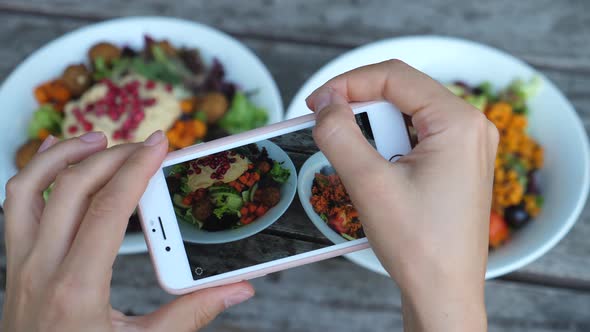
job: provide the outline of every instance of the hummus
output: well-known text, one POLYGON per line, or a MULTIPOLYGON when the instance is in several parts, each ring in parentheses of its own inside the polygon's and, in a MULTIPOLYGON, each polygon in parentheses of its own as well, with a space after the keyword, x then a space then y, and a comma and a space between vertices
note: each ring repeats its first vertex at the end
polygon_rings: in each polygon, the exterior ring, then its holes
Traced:
POLYGON ((62 127, 62 132, 65 138, 75 137, 91 131, 103 131, 107 137, 109 147, 117 144, 143 141, 156 130, 168 130, 181 114, 180 106, 170 87, 165 84, 149 80, 141 76, 130 74, 115 82, 105 81, 94 85, 76 101, 69 102, 64 109, 64 119, 62 127))
POLYGON ((219 169, 223 166, 218 166, 214 168, 206 165, 199 165, 200 158, 190 163, 189 173, 187 182, 187 186, 193 191, 202 188, 207 188, 218 182, 229 183, 239 178, 244 172, 248 170, 248 165, 251 163, 247 157, 236 154, 237 155, 229 157, 229 167, 225 173, 220 178, 212 175, 219 174, 219 169))

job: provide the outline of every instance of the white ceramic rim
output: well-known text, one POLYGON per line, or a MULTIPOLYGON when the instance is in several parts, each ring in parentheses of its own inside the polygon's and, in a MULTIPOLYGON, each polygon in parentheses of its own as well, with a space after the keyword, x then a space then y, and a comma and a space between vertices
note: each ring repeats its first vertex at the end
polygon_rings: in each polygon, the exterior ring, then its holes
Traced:
POLYGON ((214 232, 207 232, 201 231, 183 221, 179 221, 179 226, 182 236, 184 242, 199 244, 218 244, 227 243, 243 239, 256 234, 262 231, 272 225, 280 218, 290 206, 295 196, 298 179, 296 169, 291 159, 287 153, 276 144, 268 140, 255 143, 259 148, 266 148, 270 158, 276 161, 284 162, 283 166, 289 169, 291 173, 288 180, 281 187, 281 200, 264 215, 250 224, 242 226, 238 229, 234 229, 214 232), (185 236, 186 232, 191 232, 195 230, 201 233, 208 233, 214 236, 212 240, 198 240, 185 236))
MULTIPOLYGON (((123 26, 131 24, 146 25, 157 25, 161 27, 168 25, 185 25, 187 29, 191 29, 200 33, 206 33, 233 44, 238 49, 248 55, 255 64, 259 67, 259 71, 268 85, 266 88, 270 90, 269 94, 273 100, 269 100, 274 106, 268 110, 269 114, 269 123, 281 121, 284 117, 284 107, 279 89, 274 79, 265 65, 255 53, 241 42, 235 38, 215 28, 200 23, 182 19, 170 17, 148 16, 138 16, 134 17, 125 17, 112 19, 84 26, 66 33, 42 46, 29 55, 20 63, 16 67, 5 79, 0 87, 0 100, 7 85, 18 84, 18 79, 24 70, 44 54, 47 50, 67 41, 72 38, 77 38, 92 31, 119 26, 123 26)), ((147 248, 144 238, 143 233, 138 232, 131 234, 127 234, 119 251, 120 254, 129 254, 147 252, 147 248)), ((3 187, 0 190, 0 205, 4 204, 5 196, 5 191, 3 187)), ((194 46, 201 48, 207 48, 204 46, 194 46)), ((108 35, 103 38, 108 39, 108 35)))
MULTIPOLYGON (((390 48, 395 45, 407 47, 407 43, 424 43, 437 42, 458 43, 481 49, 485 52, 494 53, 499 56, 508 58, 516 63, 529 69, 541 78, 546 85, 557 92, 565 107, 561 112, 575 124, 576 135, 581 143, 580 151, 584 151, 583 161, 586 171, 580 180, 581 194, 575 204, 575 208, 571 212, 568 218, 563 221, 562 227, 540 246, 511 263, 498 268, 486 271, 486 279, 491 279, 518 269, 532 262, 550 250, 563 238, 576 222, 586 203, 590 186, 590 145, 583 124, 571 103, 553 83, 542 74, 523 61, 501 50, 476 42, 459 38, 431 35, 414 36, 385 39, 364 45, 344 53, 330 61, 308 78, 293 98, 286 112, 286 119, 301 115, 296 112, 301 106, 297 103, 306 98, 310 85, 319 83, 315 81, 329 73, 341 63, 349 61, 351 58, 358 57, 362 54, 371 52, 376 53, 382 48, 390 48)), ((371 249, 365 250, 345 255, 349 259, 355 263, 380 274, 388 274, 375 257, 369 262, 366 255, 374 255, 371 249)))
POLYGON ((320 151, 315 153, 307 159, 300 169, 299 173, 297 190, 299 199, 308 217, 320 232, 327 238, 335 244, 347 242, 348 241, 330 227, 319 216, 314 210, 309 201, 311 196, 306 193, 311 190, 311 188, 315 174, 319 172, 323 166, 331 166, 331 165, 323 153, 320 151))

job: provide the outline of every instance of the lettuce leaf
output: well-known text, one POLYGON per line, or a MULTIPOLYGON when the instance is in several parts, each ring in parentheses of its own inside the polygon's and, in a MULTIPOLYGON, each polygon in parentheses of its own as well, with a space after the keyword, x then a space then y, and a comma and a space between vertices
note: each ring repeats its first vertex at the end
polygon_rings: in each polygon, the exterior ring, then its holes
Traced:
POLYGON ((33 115, 33 118, 29 124, 28 129, 28 134, 30 138, 37 138, 38 136, 39 130, 44 129, 48 130, 51 134, 55 135, 59 135, 61 133, 62 115, 49 104, 44 104, 37 109, 33 115))
POLYGON ((237 91, 234 96, 229 110, 219 121, 219 126, 231 134, 238 133, 256 128, 265 125, 268 120, 268 115, 265 109, 257 107, 252 102, 251 103, 243 92, 237 91))
POLYGON ((290 175, 290 170, 281 166, 281 163, 274 161, 273 167, 272 168, 270 172, 270 174, 274 181, 278 182, 279 183, 284 183, 289 179, 290 175))

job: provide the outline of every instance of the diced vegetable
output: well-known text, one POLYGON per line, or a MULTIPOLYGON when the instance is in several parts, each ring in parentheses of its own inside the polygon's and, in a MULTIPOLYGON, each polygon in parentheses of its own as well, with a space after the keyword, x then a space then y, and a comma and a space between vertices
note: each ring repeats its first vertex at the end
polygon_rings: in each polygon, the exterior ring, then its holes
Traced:
POLYGON ((290 170, 281 166, 281 163, 280 163, 275 160, 272 168, 270 172, 270 174, 275 181, 279 183, 284 183, 289 179, 290 175, 290 170))
POLYGON ((28 134, 30 138, 37 138, 41 130, 44 129, 55 135, 59 135, 61 132, 62 115, 50 105, 46 104, 41 106, 37 110, 33 115, 33 119, 29 124, 28 130, 28 134))
POLYGON ((173 203, 179 207, 187 209, 188 208, 190 208, 190 205, 188 205, 183 202, 184 198, 179 194, 174 194, 173 197, 173 203))
POLYGON ((492 212, 490 216, 489 243, 490 247, 495 248, 501 244, 508 238, 509 234, 509 229, 507 224, 503 218, 499 214, 492 212))
POLYGON ((484 95, 470 95, 466 97, 465 96, 465 100, 472 105, 481 111, 484 111, 487 105, 487 97, 484 95))
POLYGON ((248 99, 242 92, 237 91, 234 95, 229 111, 220 119, 219 126, 231 134, 234 134, 256 128, 266 124, 268 117, 267 112, 263 109, 256 106, 251 102, 248 99))

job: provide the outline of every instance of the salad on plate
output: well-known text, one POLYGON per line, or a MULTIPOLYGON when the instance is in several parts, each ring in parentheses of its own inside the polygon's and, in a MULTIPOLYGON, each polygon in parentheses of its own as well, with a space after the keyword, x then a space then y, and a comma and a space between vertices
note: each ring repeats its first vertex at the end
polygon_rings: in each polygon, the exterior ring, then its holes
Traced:
POLYGON ((68 65, 60 76, 38 85, 33 91, 38 107, 31 118, 27 131, 28 140, 17 152, 15 157, 18 168, 23 168, 32 157, 44 139, 50 135, 62 138, 75 137, 91 131, 103 131, 107 137, 110 146, 123 143, 143 141, 155 130, 165 130, 172 151, 202 142, 266 125, 268 117, 267 111, 251 103, 248 92, 242 91, 236 83, 226 80, 223 64, 216 59, 209 65, 203 61, 197 48, 190 48, 174 45, 166 40, 157 40, 145 35, 144 47, 140 49, 104 42, 98 43, 89 48, 86 61, 68 65))
POLYGON ((493 88, 490 82, 484 82, 478 85, 471 86, 463 82, 455 82, 446 86, 453 92, 483 112, 492 123, 498 128, 500 139, 495 163, 492 208, 490 219, 489 245, 491 249, 496 248, 507 241, 512 233, 522 228, 537 216, 541 211, 543 204, 543 197, 540 184, 541 180, 539 171, 543 166, 544 156, 543 149, 528 132, 528 126, 529 116, 532 111, 526 104, 527 100, 534 96, 540 87, 540 81, 539 77, 534 77, 529 81, 516 79, 503 89, 497 92, 493 88))
POLYGON ((282 185, 287 181, 292 173, 279 162, 269 157, 266 147, 261 149, 254 143, 246 146, 225 151, 172 166, 165 169, 167 183, 177 217, 179 221, 191 224, 201 230, 212 232, 238 228, 252 223, 263 216, 281 200, 282 185))

